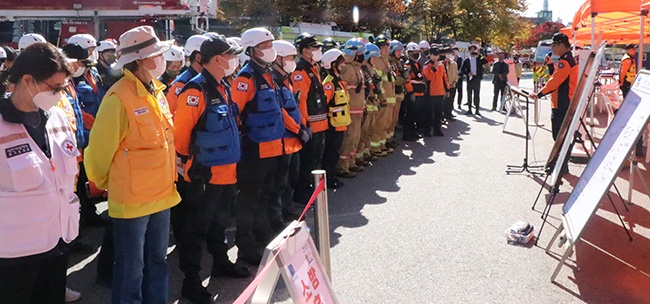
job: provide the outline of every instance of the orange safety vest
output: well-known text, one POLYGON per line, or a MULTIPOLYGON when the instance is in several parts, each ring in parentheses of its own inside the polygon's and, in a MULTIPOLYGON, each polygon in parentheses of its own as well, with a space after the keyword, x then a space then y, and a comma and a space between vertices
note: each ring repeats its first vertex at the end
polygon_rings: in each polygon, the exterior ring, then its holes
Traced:
POLYGON ((129 126, 125 137, 120 143, 111 165, 108 186, 110 199, 121 204, 138 204, 160 200, 170 195, 175 189, 174 183, 176 176, 175 156, 172 116, 168 108, 166 100, 162 92, 158 92, 155 102, 159 104, 162 118, 157 115, 151 101, 154 97, 149 94, 142 96, 138 95, 134 78, 124 77, 109 90, 106 95, 116 94, 121 101, 126 111, 129 121, 129 126))

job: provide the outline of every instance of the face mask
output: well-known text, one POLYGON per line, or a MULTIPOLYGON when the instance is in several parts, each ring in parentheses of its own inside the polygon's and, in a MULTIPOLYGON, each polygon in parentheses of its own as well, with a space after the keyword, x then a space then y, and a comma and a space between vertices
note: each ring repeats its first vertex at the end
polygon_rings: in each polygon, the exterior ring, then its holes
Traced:
POLYGON ((97 61, 99 57, 98 55, 98 51, 96 50, 94 50, 92 54, 89 54, 91 55, 87 58, 91 61, 97 61))
POLYGON ((166 61, 165 61, 163 56, 158 56, 154 58, 155 65, 155 69, 151 70, 148 71, 151 77, 155 79, 156 79, 164 74, 166 70, 166 61))
POLYGON ((412 53, 410 56, 413 60, 418 61, 420 58, 420 53, 419 53, 415 52, 417 53, 412 53))
POLYGON ((323 54, 321 49, 316 49, 318 50, 312 51, 312 60, 315 62, 317 62, 321 60, 323 54))
POLYGON ((104 61, 109 65, 113 64, 116 60, 116 55, 114 54, 108 54, 104 56, 104 61))
POLYGON ((28 90, 32 96, 32 101, 35 106, 45 111, 49 110, 53 107, 60 101, 62 97, 62 93, 54 93, 51 91, 41 92, 35 80, 34 79, 34 84, 36 84, 39 91, 39 93, 35 95, 28 89, 28 90))
POLYGON ((232 59, 228 60, 228 67, 225 71, 225 75, 226 77, 232 75, 235 71, 238 66, 239 62, 238 58, 234 57, 236 58, 230 58, 232 59))
POLYGON ((444 55, 440 55, 438 59, 439 60, 445 60, 446 58, 446 56, 444 55))
POLYGON ((292 60, 285 60, 283 64, 283 68, 286 73, 292 73, 296 68, 296 62, 292 60))
POLYGON ((166 74, 172 78, 174 78, 180 74, 180 70, 168 70, 167 69, 166 74))
POLYGON ((275 49, 271 48, 263 50, 262 51, 262 55, 260 59, 267 63, 272 63, 276 58, 276 54, 277 56, 275 49))
POLYGON ((478 54, 477 52, 473 52, 472 51, 471 56, 475 57, 479 55, 478 54))
POLYGON ((86 67, 78 67, 76 71, 72 73, 71 77, 74 78, 76 78, 82 76, 86 70, 86 67))
POLYGON ((356 61, 360 63, 363 62, 364 58, 363 54, 358 54, 357 56, 356 54, 355 61, 356 61))

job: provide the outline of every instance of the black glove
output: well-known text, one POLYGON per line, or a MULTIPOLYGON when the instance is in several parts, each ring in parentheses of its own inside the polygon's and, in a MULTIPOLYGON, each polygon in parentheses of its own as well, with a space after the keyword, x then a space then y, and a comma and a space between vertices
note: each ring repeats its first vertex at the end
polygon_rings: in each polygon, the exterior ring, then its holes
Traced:
POLYGON ((357 94, 361 93, 361 91, 363 88, 363 82, 359 81, 357 84, 355 91, 357 94))
POLYGON ((312 137, 312 133, 311 128, 307 127, 303 127, 301 126, 300 130, 297 135, 298 135, 300 141, 303 145, 307 143, 311 138, 312 137))

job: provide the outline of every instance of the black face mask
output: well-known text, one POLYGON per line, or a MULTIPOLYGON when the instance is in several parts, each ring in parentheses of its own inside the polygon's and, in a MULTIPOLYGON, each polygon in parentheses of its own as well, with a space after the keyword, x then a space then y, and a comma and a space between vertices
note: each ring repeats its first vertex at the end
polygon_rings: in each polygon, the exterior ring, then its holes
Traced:
POLYGON ((440 61, 445 60, 446 59, 446 55, 440 55, 438 59, 440 61))
POLYGON ((478 56, 478 52, 472 52, 471 55, 474 56, 478 56))
POLYGON ((362 63, 364 59, 364 55, 362 54, 357 54, 354 60, 357 62, 362 63))

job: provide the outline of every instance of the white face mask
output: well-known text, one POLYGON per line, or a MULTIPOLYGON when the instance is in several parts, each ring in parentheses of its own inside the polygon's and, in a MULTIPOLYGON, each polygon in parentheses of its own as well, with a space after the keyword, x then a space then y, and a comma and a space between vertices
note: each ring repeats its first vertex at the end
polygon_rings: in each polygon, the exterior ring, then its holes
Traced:
POLYGON ((164 74, 166 70, 166 62, 163 56, 158 56, 154 58, 155 66, 156 67, 152 70, 148 70, 149 73, 152 78, 156 79, 164 74))
POLYGON ((321 49, 320 48, 312 52, 312 60, 315 62, 321 61, 323 54, 321 49))
POLYGON ((260 51, 264 54, 262 55, 260 59, 267 63, 272 63, 276 58, 277 53, 276 53, 275 49, 271 48, 260 51))
POLYGON ((86 70, 86 67, 78 67, 76 71, 72 73, 71 77, 74 78, 76 78, 82 76, 86 70))
POLYGON ((236 57, 232 58, 228 61, 228 67, 225 71, 225 75, 226 77, 232 75, 235 71, 238 66, 239 62, 238 58, 236 57))
POLYGON ((51 91, 41 92, 35 80, 33 81, 37 86, 39 93, 35 95, 28 89, 32 97, 32 101, 35 106, 45 111, 49 110, 53 107, 61 100, 62 96, 61 92, 55 93, 51 91))
POLYGON ((287 73, 292 73, 296 68, 296 62, 292 60, 284 60, 283 66, 283 70, 287 73))

